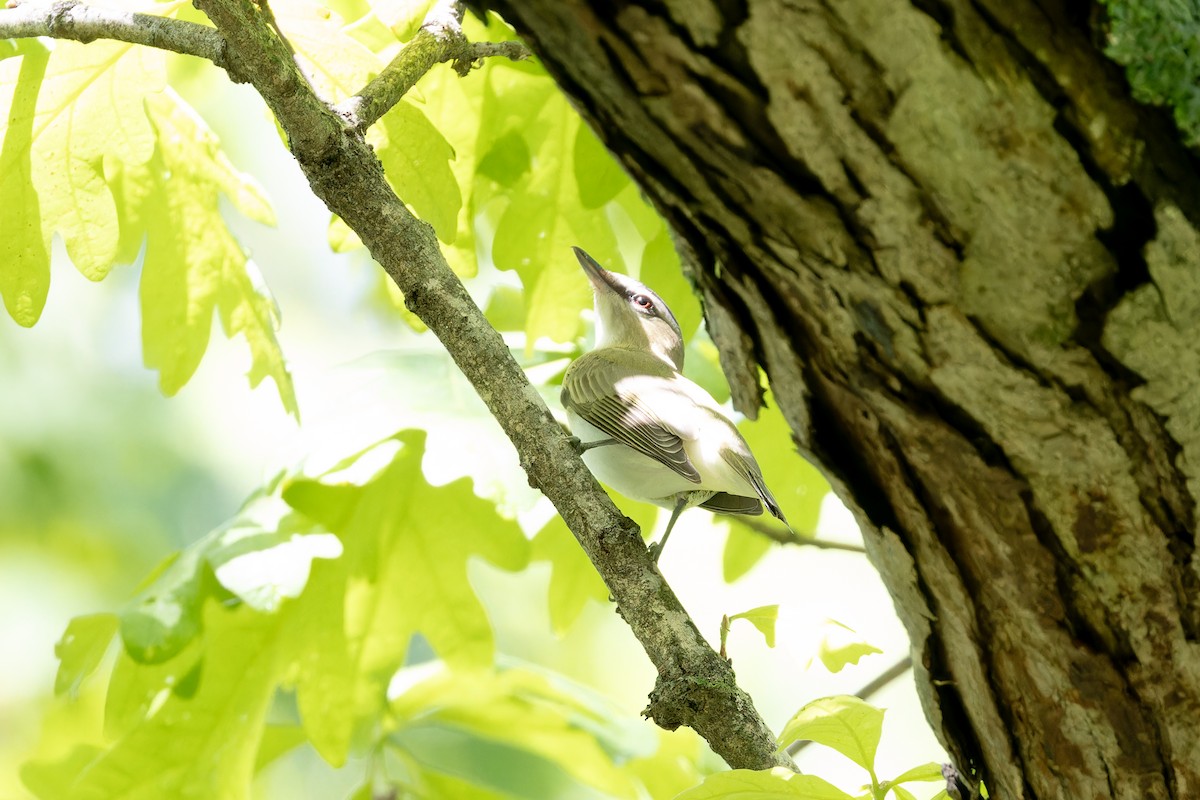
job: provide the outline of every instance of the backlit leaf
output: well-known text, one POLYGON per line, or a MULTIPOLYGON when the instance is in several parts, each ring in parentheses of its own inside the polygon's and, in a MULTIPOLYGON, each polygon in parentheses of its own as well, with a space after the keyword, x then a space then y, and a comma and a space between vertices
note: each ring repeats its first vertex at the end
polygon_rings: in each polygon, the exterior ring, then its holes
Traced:
POLYGON ((344 761, 356 723, 382 712, 385 688, 395 671, 403 664, 411 636, 419 632, 447 662, 460 667, 488 665, 493 658, 493 637, 488 619, 467 579, 467 560, 477 555, 504 569, 519 570, 527 564, 529 546, 516 524, 499 516, 492 504, 473 495, 469 481, 460 479, 436 488, 427 482, 420 467, 426 438, 422 432, 406 431, 397 438, 388 463, 365 482, 349 479, 344 468, 317 479, 295 480, 284 491, 285 500, 338 535, 347 549, 341 558, 314 571, 311 590, 301 597, 286 635, 289 641, 322 641, 321 648, 304 652, 297 678, 297 695, 306 732, 323 755, 336 765, 344 761))
POLYGON ((619 721, 612 708, 579 686, 562 681, 553 681, 532 671, 519 668, 465 672, 442 671, 405 689, 392 703, 392 713, 399 725, 389 739, 423 763, 425 768, 448 773, 485 787, 527 797, 561 796, 574 780, 615 797, 633 797, 633 781, 615 767, 614 755, 623 760, 632 755, 646 755, 654 745, 653 738, 636 735, 644 730, 635 720, 619 721), (548 791, 557 784, 560 791, 548 791))
POLYGON ((750 571, 772 547, 773 543, 771 539, 742 525, 731 523, 723 552, 722 567, 724 580, 728 583, 734 582, 750 571))
POLYGON ((146 169, 125 173, 124 184, 143 184, 140 196, 129 191, 130 205, 123 212, 149 230, 140 293, 143 318, 143 346, 147 366, 159 370, 161 390, 171 396, 192 376, 207 346, 213 311, 218 312, 227 336, 243 334, 251 351, 250 383, 254 387, 266 376, 273 378, 285 408, 298 414, 292 381, 275 336, 279 313, 257 270, 225 226, 219 211, 219 196, 226 195, 243 214, 263 223, 274 223, 270 208, 253 182, 236 171, 220 151, 215 138, 199 118, 168 93, 149 97, 145 105, 160 137, 160 147, 146 169))
POLYGON ((79 773, 59 800, 126 800, 189 796, 237 799, 247 798, 264 717, 278 673, 277 651, 270 646, 276 621, 244 609, 230 611, 210 602, 204 612, 209 644, 194 694, 165 693, 148 715, 79 773))
POLYGON ((22 45, 23 58, 0 60, 0 109, 6 109, 0 133, 4 143, 0 153, 0 197, 5 198, 5 215, 13 214, 13 239, 0 245, 6 264, 0 288, 10 313, 17 322, 28 327, 36 322, 44 305, 49 277, 49 241, 54 234, 61 236, 72 262, 90 280, 101 280, 115 264, 119 234, 117 207, 105 177, 105 160, 132 166, 144 164, 152 155, 156 138, 143 106, 143 98, 161 92, 165 84, 165 57, 161 51, 102 39, 89 45, 57 41, 52 54, 35 45, 22 45), (126 86, 137 86, 139 91, 126 91, 126 86))
POLYGON ((595 568, 560 516, 555 515, 532 540, 532 556, 534 560, 547 560, 553 563, 549 588, 549 609, 552 628, 557 635, 563 635, 577 618, 589 601, 606 603, 609 593, 595 568))
POLYGON ((522 136, 532 155, 530 172, 511 187, 511 199, 497 226, 492 254, 498 268, 517 271, 525 288, 527 313, 526 331, 530 347, 542 335, 558 342, 571 341, 580 331, 579 310, 590 304, 590 289, 569 248, 580 245, 605 267, 624 272, 612 227, 602 212, 582 208, 571 163, 580 120, 547 76, 509 67, 496 67, 491 71, 481 124, 491 129, 494 139, 489 143, 481 142, 481 158, 486 159, 494 146, 504 146, 515 130, 522 136))
POLYGON ((835 620, 828 620, 825 633, 820 644, 818 655, 824 666, 831 672, 837 673, 848 664, 857 664, 860 659, 866 655, 882 653, 880 649, 863 640, 850 628, 835 620))
MULTIPOLYGON (((769 391, 765 398, 766 404, 755 421, 743 420, 738 426, 760 465, 767 483, 779 503, 793 530, 803 535, 811 535, 819 518, 821 503, 830 490, 828 483, 817 469, 799 455, 793 443, 791 430, 769 391)), ((764 524, 781 524, 776 521, 764 518, 764 524)))
POLYGON ((119 620, 116 615, 104 613, 73 618, 55 648, 55 654, 60 662, 55 681, 55 694, 69 693, 73 695, 77 692, 81 683, 95 670, 108 648, 117 630, 119 620))
POLYGON ((683 792, 676 796, 675 800, 854 800, 851 796, 820 778, 812 775, 801 775, 781 766, 772 769, 760 771, 738 769, 709 775, 700 785, 683 792))
POLYGON ((888 784, 893 785, 910 782, 936 782, 945 780, 944 766, 937 762, 930 762, 907 770, 900 775, 890 780, 888 784))
POLYGON ((773 648, 775 643, 775 629, 779 609, 778 605, 767 605, 729 616, 731 621, 742 619, 751 623, 762 633, 768 646, 773 648))
POLYGON ((573 166, 581 203, 585 209, 600 209, 630 183, 630 178, 587 125, 579 125, 576 132, 573 166))
POLYGON ((810 740, 838 751, 868 771, 873 770, 875 755, 882 729, 883 711, 854 696, 840 695, 820 699, 807 704, 786 724, 778 740, 780 750, 798 740, 810 740))

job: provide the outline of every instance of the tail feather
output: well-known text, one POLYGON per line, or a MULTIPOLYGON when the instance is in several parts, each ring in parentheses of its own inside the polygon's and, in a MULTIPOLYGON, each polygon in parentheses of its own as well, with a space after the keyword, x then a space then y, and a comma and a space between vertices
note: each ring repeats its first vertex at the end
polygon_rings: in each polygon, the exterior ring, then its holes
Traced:
POLYGON ((719 513, 745 515, 761 515, 763 511, 763 504, 756 498, 748 497, 722 492, 717 492, 699 505, 703 508, 719 513))

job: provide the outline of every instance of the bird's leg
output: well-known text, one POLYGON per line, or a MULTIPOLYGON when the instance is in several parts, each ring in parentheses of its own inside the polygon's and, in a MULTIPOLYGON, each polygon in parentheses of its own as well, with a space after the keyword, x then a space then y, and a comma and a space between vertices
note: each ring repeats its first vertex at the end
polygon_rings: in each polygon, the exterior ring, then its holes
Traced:
POLYGON ((688 506, 689 494, 683 492, 677 500, 672 512, 667 528, 659 542, 650 545, 649 550, 653 561, 657 564, 663 550, 670 534, 678 518, 683 510, 688 506))
POLYGON ((582 443, 579 437, 571 436, 570 439, 572 445, 578 454, 581 455, 587 451, 594 448, 619 443, 616 439, 612 438, 604 439, 586 443, 582 443))

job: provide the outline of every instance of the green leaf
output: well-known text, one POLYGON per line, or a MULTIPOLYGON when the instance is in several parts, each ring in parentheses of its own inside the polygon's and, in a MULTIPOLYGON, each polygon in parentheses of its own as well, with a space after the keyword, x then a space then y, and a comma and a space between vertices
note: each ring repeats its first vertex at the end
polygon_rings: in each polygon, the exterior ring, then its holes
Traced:
POLYGON ((609 592, 590 560, 561 518, 555 515, 532 540, 532 559, 552 562, 552 569, 549 587, 549 611, 552 628, 557 635, 563 635, 579 616, 589 601, 607 603, 609 592))
POLYGON ((828 620, 826 632, 819 647, 818 655, 826 669, 833 673, 838 672, 848 664, 857 664, 862 657, 872 654, 883 653, 880 649, 860 639, 847 637, 847 633, 856 634, 851 628, 835 620, 828 620))
POLYGON ((647 242, 643 251, 639 273, 639 279, 655 290, 668 304, 686 338, 690 338, 696 331, 703 319, 699 300, 694 289, 682 272, 682 266, 669 231, 665 224, 653 209, 647 206, 648 212, 655 215, 659 222, 659 229, 656 235, 647 242))
POLYGON ((771 548, 774 543, 767 537, 740 525, 730 525, 723 554, 723 579, 728 583, 734 582, 749 572, 771 548))
POLYGON ((497 516, 493 505, 473 495, 469 481, 461 479, 440 487, 429 486, 420 470, 425 441, 424 431, 406 431, 398 436, 401 445, 391 463, 366 486, 324 485, 319 482, 299 481, 285 489, 284 498, 300 511, 323 524, 347 543, 347 557, 354 573, 368 584, 356 587, 360 599, 374 605, 376 615, 385 612, 395 616, 375 620, 371 631, 380 639, 406 644, 411 635, 419 631, 448 663, 463 665, 489 663, 493 652, 491 629, 484 611, 467 580, 466 565, 469 556, 479 555, 503 569, 521 570, 528 562, 528 543, 515 523, 497 516))
POLYGON ((443 671, 406 689, 391 705, 398 727, 389 739, 423 764, 424 768, 447 773, 483 787, 526 797, 579 796, 579 785, 571 792, 568 779, 599 790, 608 796, 634 797, 633 782, 614 764, 614 755, 622 761, 633 755, 646 755, 654 743, 636 733, 645 730, 634 721, 620 722, 610 707, 591 693, 565 681, 554 681, 524 668, 503 670, 443 671))
POLYGON ((198 636, 202 628, 201 610, 205 594, 204 551, 211 546, 214 535, 210 534, 185 551, 167 567, 151 586, 130 604, 120 615, 120 634, 126 650, 133 659, 144 664, 159 664, 173 659, 198 636))
POLYGON ((419 631, 449 664, 465 667, 491 663, 494 638, 486 615, 467 579, 467 561, 477 555, 504 569, 517 570, 527 565, 529 545, 516 524, 497 515, 494 505, 473 495, 468 480, 460 479, 443 486, 430 486, 422 473, 425 434, 409 430, 398 436, 391 449, 372 448, 358 460, 364 462, 388 458, 380 470, 372 467, 365 478, 356 475, 356 464, 340 464, 321 478, 293 480, 284 490, 284 498, 298 510, 339 534, 346 553, 335 561, 318 564, 285 629, 284 639, 300 653, 296 681, 297 698, 305 730, 317 750, 334 765, 344 764, 355 729, 376 720, 384 709, 387 683, 403 663, 411 636, 419 631), (321 641, 321 648, 305 647, 311 641, 321 641))
POLYGON ((630 760, 624 768, 640 781, 648 797, 655 798, 673 798, 680 793, 697 785, 703 777, 700 764, 706 753, 712 756, 705 743, 691 728, 681 727, 674 731, 656 730, 659 745, 654 754, 630 760))
POLYGON ((228 798, 232 800, 247 798, 265 713, 279 675, 278 653, 272 646, 277 618, 261 616, 245 608, 229 611, 211 602, 205 610, 204 624, 208 634, 205 660, 194 694, 188 697, 171 691, 157 699, 148 714, 76 776, 59 800, 128 800, 187 796, 228 798))
POLYGON ((815 467, 801 457, 796 451, 791 430, 769 391, 764 398, 766 405, 760 411, 757 421, 743 420, 738 426, 759 463, 767 482, 793 529, 803 535, 811 535, 818 520, 823 499, 830 491, 829 484, 815 467))
POLYGON ((909 791, 899 786, 892 785, 889 790, 893 793, 897 800, 917 800, 916 796, 909 791))
POLYGON ((541 494, 530 487, 509 440, 480 397, 446 352, 440 347, 434 352, 380 351, 335 369, 328 377, 330 383, 339 387, 335 414, 305 424, 309 452, 302 474, 314 478, 327 472, 348 453, 360 453, 394 437, 403 428, 420 428, 427 432, 428 441, 422 460, 422 470, 429 481, 440 485, 461 477, 471 477, 477 495, 493 501, 504 516, 513 516, 533 506, 541 494))
POLYGON ((574 175, 578 188, 580 201, 585 209, 599 209, 618 195, 631 181, 614 157, 605 147, 587 125, 579 125, 574 145, 574 175))
POLYGON ((307 0, 290 0, 272 9, 276 19, 297 54, 298 62, 319 95, 336 103, 357 93, 383 66, 378 56, 349 34, 341 16, 327 7, 307 0))
POLYGON ((816 700, 804 706, 785 726, 777 743, 781 750, 797 740, 810 740, 838 751, 868 771, 873 771, 874 760, 882 729, 883 711, 854 696, 842 695, 816 700))
POLYGON ((226 590, 257 611, 274 612, 285 599, 297 597, 308 581, 311 563, 316 558, 336 558, 342 550, 338 540, 289 508, 277 495, 262 494, 250 499, 235 518, 201 538, 177 557, 121 615, 121 634, 127 651, 138 661, 156 664, 173 658, 203 630, 201 610, 206 597, 219 597, 226 590))
POLYGON ((573 171, 569 168, 580 120, 547 76, 499 66, 491 71, 480 125, 493 129, 494 139, 480 144, 485 159, 492 146, 505 141, 515 130, 524 138, 532 155, 532 169, 510 189, 511 201, 497 224, 492 254, 498 268, 517 271, 525 288, 527 311, 526 333, 529 348, 542 336, 561 342, 573 340, 580 331, 580 310, 590 304, 590 288, 570 253, 570 246, 580 245, 603 265, 623 272, 613 230, 603 214, 582 207, 573 171))
MULTIPOLYGON (((49 56, 24 47, 25 58, 0 61, 0 108, 11 108, 2 134, 6 144, 0 154, 0 175, 36 191, 41 208, 27 212, 18 242, 9 246, 24 257, 15 280, 25 291, 13 297, 6 293, 6 302, 20 324, 33 325, 42 309, 48 272, 45 260, 51 235, 61 235, 73 264, 90 280, 101 280, 115 264, 119 234, 116 204, 105 178, 106 160, 134 167, 150 160, 156 138, 143 106, 144 98, 162 91, 165 85, 165 57, 161 51, 104 40, 85 45, 58 41, 49 56), (31 223, 40 216, 42 248, 32 242, 38 233, 31 223)), ((12 185, 5 187, 4 198, 12 197, 12 185)))
POLYGON ((515 186, 518 182, 532 167, 532 157, 524 136, 516 130, 509 132, 495 141, 488 152, 479 161, 477 169, 480 174, 507 187, 515 186))
MULTIPOLYGON (((0 159, 0 195, 13 202, 0 255, 7 268, 0 273, 0 290, 10 314, 22 325, 33 325, 44 306, 49 278, 49 240, 61 235, 73 264, 90 280, 102 280, 119 259, 132 260, 148 236, 142 291, 146 364, 159 370, 163 391, 173 394, 189 379, 206 347, 214 308, 220 311, 226 334, 244 333, 252 351, 251 381, 254 386, 267 374, 275 379, 285 406, 295 414, 295 399, 273 335, 277 315, 255 272, 229 234, 217 210, 216 196, 224 192, 245 215, 269 223, 271 212, 255 188, 225 163, 211 134, 176 95, 164 92, 166 71, 162 52, 108 40, 89 43, 57 42, 52 53, 22 44, 23 58, 0 62, 0 107, 9 107, 0 159)), ((179 4, 163 4, 159 12, 173 13, 179 4)))
POLYGON ((9 107, 0 150, 0 198, 4 198, 5 234, 0 239, 0 292, 10 316, 20 325, 29 327, 36 323, 44 306, 49 286, 49 237, 43 231, 43 219, 37 192, 33 183, 32 146, 36 103, 49 58, 49 52, 39 43, 22 42, 23 59, 0 63, 0 108, 9 107))
POLYGON ((269 375, 274 381, 286 410, 298 414, 292 381, 275 336, 279 313, 259 274, 225 226, 219 211, 219 196, 225 194, 244 215, 270 225, 274 216, 258 188, 245 176, 237 172, 219 150, 214 135, 171 93, 148 97, 145 107, 160 137, 160 147, 147 169, 125 174, 125 184, 143 184, 140 194, 129 190, 130 205, 124 213, 149 230, 140 292, 143 318, 143 342, 146 365, 160 371, 160 387, 167 396, 176 393, 193 374, 207 346, 213 311, 218 311, 227 337, 242 333, 250 348, 252 360, 249 378, 252 387, 269 375))
MULTIPOLYGON (((459 230, 459 214, 462 204, 459 181, 450 167, 455 152, 441 132, 415 104, 405 99, 390 109, 367 133, 366 139, 374 148, 384 167, 386 177, 398 196, 421 218, 432 225, 440 240, 447 243, 453 243, 459 230)), ((320 93, 336 102, 356 94, 384 65, 380 58, 354 36, 338 14, 323 6, 300 0, 292 0, 276 10, 277 18, 296 50, 302 66, 320 93)), ((331 229, 331 245, 340 253, 361 244, 338 221, 331 229)), ((399 16, 400 9, 375 9, 388 17, 399 16)))
POLYGON ((64 758, 51 762, 32 761, 21 766, 20 777, 25 786, 41 800, 64 800, 80 774, 103 753, 103 749, 90 745, 77 745, 64 758))
POLYGON ((256 754, 254 772, 258 772, 278 758, 306 742, 306 737, 303 730, 297 726, 268 724, 263 727, 262 736, 256 754))
POLYGON ((55 647, 55 654, 60 662, 55 681, 55 695, 69 693, 74 697, 82 683, 96 668, 107 650, 117 629, 119 620, 115 614, 102 613, 73 618, 70 622, 64 634, 55 647))
POLYGON ((180 652, 172 658, 152 663, 136 661, 125 648, 119 652, 109 679, 104 711, 104 733, 111 740, 116 740, 135 728, 151 715, 165 697, 173 693, 184 698, 194 696, 203 670, 203 639, 198 637, 185 644, 180 652))
POLYGON ((720 403, 726 403, 730 398, 730 391, 727 380, 720 364, 718 349, 702 328, 687 345, 684 374, 707 391, 720 403))
POLYGON ((445 138, 431 123, 424 113, 408 101, 401 101, 384 115, 380 123, 386 135, 386 143, 376 149, 384 168, 386 176, 400 198, 414 209, 416 214, 432 225, 440 240, 446 243, 454 243, 458 231, 459 212, 463 205, 458 181, 450 165, 455 153, 445 138))
POLYGON ((769 770, 757 771, 741 769, 716 773, 707 777, 700 785, 679 794, 674 800, 853 800, 851 796, 820 778, 812 775, 801 775, 781 766, 769 770))
POLYGON ((930 782, 945 781, 944 766, 938 762, 930 762, 910 769, 887 782, 890 786, 910 782, 930 782))
POLYGON ((767 605, 752 609, 730 616, 730 621, 743 619, 754 625, 763 635, 768 646, 773 648, 775 644, 775 628, 779 609, 779 605, 767 605))

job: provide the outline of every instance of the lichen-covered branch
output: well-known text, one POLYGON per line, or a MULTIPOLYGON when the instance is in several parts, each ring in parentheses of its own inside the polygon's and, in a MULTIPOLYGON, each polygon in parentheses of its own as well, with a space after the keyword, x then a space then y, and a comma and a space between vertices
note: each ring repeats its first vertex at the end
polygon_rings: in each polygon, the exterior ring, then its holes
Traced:
POLYGON ((522 60, 532 55, 523 43, 513 41, 492 43, 488 42, 474 43, 467 41, 461 29, 462 8, 457 2, 439 2, 428 13, 420 29, 380 74, 359 92, 338 105, 338 110, 361 131, 365 131, 399 101, 434 64, 451 61, 460 75, 465 75, 478 60, 490 56, 502 56, 514 60, 522 60))
MULTIPOLYGON (((315 194, 356 233, 401 290, 408 306, 438 337, 511 439, 530 481, 552 501, 612 592, 618 609, 658 670, 659 678, 646 713, 666 729, 686 725, 700 733, 726 762, 737 769, 793 765, 789 756, 776 752, 774 737, 736 681, 730 665, 709 647, 651 560, 634 524, 620 513, 589 472, 504 343, 445 262, 432 228, 414 216, 388 185, 380 163, 362 136, 365 120, 383 113, 419 75, 396 66, 397 79, 365 92, 368 108, 349 115, 320 101, 301 74, 288 47, 251 0, 196 0, 196 6, 214 22, 221 45, 219 61, 235 79, 251 82, 275 114, 315 194)), ((462 42, 435 52, 436 58, 421 57, 424 69, 440 60, 464 61, 496 51, 511 57, 520 51, 510 47, 488 48, 462 42)), ((3 27, 8 12, 0 10, 0 35, 55 36, 55 29, 78 35, 80 31, 43 16, 41 25, 27 24, 18 35, 3 27)), ((146 23, 174 33, 184 24, 152 17, 146 23)), ((138 41, 127 23, 113 30, 124 41, 138 41)))
MULTIPOLYGON (((22 2, 0 9, 0 38, 26 38, 44 36, 87 43, 99 39, 108 39, 148 46, 203 58, 228 71, 231 67, 226 58, 224 37, 214 29, 200 24, 142 13, 133 13, 91 5, 75 0, 56 0, 56 2, 22 2)), ((235 80, 239 79, 235 73, 230 73, 235 80)))

